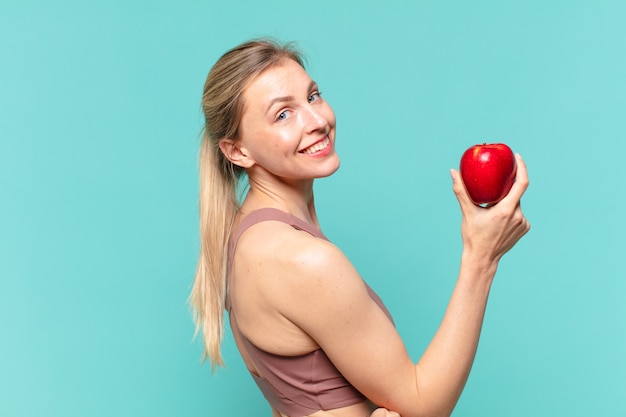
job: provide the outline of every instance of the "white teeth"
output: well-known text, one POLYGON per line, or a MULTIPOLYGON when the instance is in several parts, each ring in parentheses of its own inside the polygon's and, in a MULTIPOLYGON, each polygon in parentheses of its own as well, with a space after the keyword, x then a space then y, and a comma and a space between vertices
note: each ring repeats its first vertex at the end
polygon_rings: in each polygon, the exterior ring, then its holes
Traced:
POLYGON ((307 154, 312 154, 320 151, 326 148, 330 143, 329 137, 325 139, 325 140, 314 145, 302 151, 302 153, 307 154))

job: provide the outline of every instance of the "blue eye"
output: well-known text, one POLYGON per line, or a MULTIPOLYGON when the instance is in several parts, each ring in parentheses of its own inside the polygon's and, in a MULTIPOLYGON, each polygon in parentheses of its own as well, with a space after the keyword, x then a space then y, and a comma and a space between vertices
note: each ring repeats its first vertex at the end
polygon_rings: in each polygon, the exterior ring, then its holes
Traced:
POLYGON ((315 92, 309 96, 308 101, 310 103, 317 100, 321 98, 321 92, 317 92, 317 91, 315 92))
POLYGON ((289 116, 289 111, 287 110, 283 110, 285 111, 280 112, 276 118, 277 122, 278 121, 286 120, 289 116))

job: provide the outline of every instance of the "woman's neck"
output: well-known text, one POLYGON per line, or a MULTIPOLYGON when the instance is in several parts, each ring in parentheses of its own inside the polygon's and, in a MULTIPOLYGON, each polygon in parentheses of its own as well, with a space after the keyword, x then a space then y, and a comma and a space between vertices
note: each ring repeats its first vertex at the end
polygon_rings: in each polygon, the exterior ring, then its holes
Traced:
POLYGON ((246 214, 257 209, 270 207, 278 209, 293 215, 319 228, 319 225, 314 205, 313 184, 312 180, 307 184, 300 183, 296 186, 284 184, 269 186, 252 181, 250 181, 250 188, 241 207, 241 213, 246 214))

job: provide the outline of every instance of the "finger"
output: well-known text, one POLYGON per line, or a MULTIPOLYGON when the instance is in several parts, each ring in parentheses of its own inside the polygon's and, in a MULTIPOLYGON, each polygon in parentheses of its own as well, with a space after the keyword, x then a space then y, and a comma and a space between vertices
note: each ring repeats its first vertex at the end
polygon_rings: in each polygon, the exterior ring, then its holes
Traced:
POLYGON ((453 190, 458 201, 463 212, 466 208, 475 206, 470 197, 469 196, 462 178, 459 172, 454 169, 450 169, 450 173, 453 181, 453 190))
POLYGON ((520 219, 517 222, 517 229, 522 232, 521 233, 520 237, 526 234, 530 229, 530 223, 522 211, 521 205, 518 201, 518 203, 515 209, 514 218, 520 219))
POLYGON ((522 233, 526 234, 530 229, 530 223, 522 211, 521 204, 522 203, 518 204, 517 209, 521 214, 522 217, 521 228, 525 231, 522 233))
POLYGON ((392 411, 390 411, 384 408, 378 408, 369 416, 372 417, 401 417, 399 413, 392 411))
POLYGON ((510 191, 507 196, 503 199, 503 203, 506 200, 514 202, 517 206, 522 196, 525 192, 529 185, 529 180, 526 165, 520 154, 515 154, 517 169, 516 178, 514 183, 510 191))

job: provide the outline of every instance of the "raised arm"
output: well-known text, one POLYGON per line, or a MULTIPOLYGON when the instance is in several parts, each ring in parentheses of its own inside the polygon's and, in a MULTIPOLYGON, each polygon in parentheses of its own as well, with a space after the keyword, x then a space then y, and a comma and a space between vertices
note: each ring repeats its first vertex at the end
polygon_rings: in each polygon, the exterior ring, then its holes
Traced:
POLYGON ((453 187, 462 211, 462 227, 463 249, 459 276, 443 320, 436 334, 416 367, 416 379, 419 391, 423 396, 438 397, 440 403, 434 405, 434 415, 450 415, 462 391, 470 371, 475 356, 490 288, 500 259, 529 229, 529 224, 521 211, 520 200, 528 185, 528 179, 526 167, 521 157, 517 156, 518 172, 516 182, 509 195, 498 204, 488 209, 475 206, 468 196, 458 172, 452 170, 453 187))
POLYGON ((286 315, 319 344, 346 378, 375 404, 397 412, 403 417, 426 416, 449 416, 454 408, 466 382, 475 356, 490 288, 500 259, 529 229, 529 225, 522 213, 519 202, 528 185, 528 179, 525 164, 518 155, 518 169, 517 180, 509 195, 498 204, 488 209, 475 206, 470 201, 458 172, 452 170, 453 188, 462 210, 462 237, 464 246, 458 279, 440 327, 418 363, 414 364, 409 357, 403 343, 391 322, 371 299, 361 278, 341 252, 329 244, 310 253, 303 252, 299 260, 303 279, 293 290, 294 299, 286 303, 286 315), (308 306, 302 310, 302 303, 308 306))

